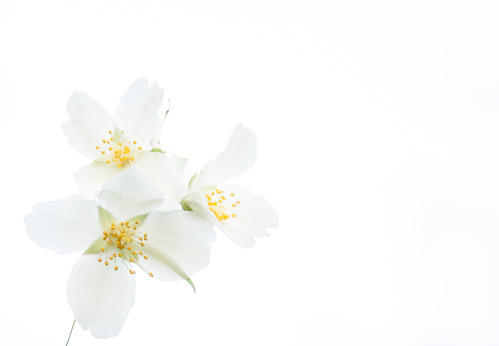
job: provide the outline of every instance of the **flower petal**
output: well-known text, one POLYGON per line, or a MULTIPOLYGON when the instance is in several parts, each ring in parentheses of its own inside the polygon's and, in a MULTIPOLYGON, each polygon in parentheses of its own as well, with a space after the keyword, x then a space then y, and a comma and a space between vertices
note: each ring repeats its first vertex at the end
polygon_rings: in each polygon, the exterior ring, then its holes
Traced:
POLYGON ((147 175, 162 191, 167 199, 178 202, 187 194, 188 190, 187 186, 184 182, 183 178, 176 164, 171 159, 166 157, 163 153, 157 152, 144 152, 135 160, 134 165, 142 169, 147 175))
POLYGON ((128 220, 136 216, 146 214, 153 210, 163 202, 164 196, 157 186, 153 183, 141 169, 136 167, 132 167, 109 179, 104 185, 102 191, 97 198, 99 203, 103 208, 111 213, 117 220, 124 221, 128 220))
POLYGON ((256 159, 257 149, 257 145, 256 136, 253 131, 242 126, 242 124, 238 124, 235 128, 229 140, 226 150, 217 156, 218 157, 206 166, 201 173, 203 176, 202 181, 205 186, 216 186, 228 181, 249 169, 254 163, 256 159))
POLYGON ((253 246, 255 242, 253 238, 268 236, 266 229, 272 227, 278 227, 278 214, 268 201, 262 197, 256 195, 237 185, 232 185, 228 186, 224 186, 222 190, 232 192, 240 203, 235 207, 228 210, 228 214, 233 214, 237 216, 220 221, 220 225, 223 231, 235 242, 240 246, 244 248, 253 246))
POLYGON ((85 198, 94 200, 95 194, 101 190, 105 182, 110 178, 116 175, 122 171, 122 169, 118 168, 113 165, 109 165, 100 163, 94 163, 84 166, 74 173, 74 178, 81 194, 85 198))
POLYGON ((51 202, 38 202, 33 208, 32 212, 25 217, 25 223, 27 232, 31 239, 41 246, 59 253, 71 253, 83 251, 91 245, 100 235, 102 231, 99 219, 99 210, 94 201, 90 201, 83 199, 80 195, 75 195, 64 199, 51 202))
POLYGON ((90 329, 93 335, 98 338, 107 338, 117 336, 122 329, 127 315, 135 300, 135 279, 128 272, 122 263, 117 262, 118 270, 114 269, 115 264, 107 266, 98 262, 99 255, 85 254, 77 261, 70 275, 67 287, 67 298, 76 319, 83 329, 90 329))
POLYGON ((158 112, 163 100, 163 91, 155 82, 149 87, 147 79, 139 79, 132 83, 122 97, 114 114, 114 119, 119 128, 125 132, 129 137, 151 147, 155 146, 159 138, 161 127, 161 121, 158 112))
POLYGON ((112 118, 107 111, 94 100, 85 94, 76 91, 68 100, 67 109, 68 114, 72 120, 62 124, 63 131, 66 135, 71 146, 82 154, 90 158, 94 159, 99 156, 99 152, 96 148, 101 142, 109 136, 108 131, 114 129, 112 118))
POLYGON ((180 210, 166 212, 162 211, 157 211, 150 213, 139 231, 148 233, 148 239, 147 243, 144 247, 144 253, 150 258, 146 261, 140 261, 145 268, 153 273, 155 277, 161 280, 174 280, 187 279, 192 275, 208 265, 210 257, 210 244, 215 240, 216 236, 211 224, 199 216, 194 213, 180 210))

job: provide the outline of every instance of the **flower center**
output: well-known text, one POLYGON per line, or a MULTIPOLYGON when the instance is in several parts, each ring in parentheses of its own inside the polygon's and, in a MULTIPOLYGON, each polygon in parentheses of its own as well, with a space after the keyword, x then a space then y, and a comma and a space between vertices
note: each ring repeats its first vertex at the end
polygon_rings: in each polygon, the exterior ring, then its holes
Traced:
MULTIPOLYGON (((124 131, 120 131, 122 132, 117 136, 112 136, 107 139, 102 139, 102 145, 96 146, 96 149, 100 151, 104 158, 107 164, 111 164, 119 168, 123 167, 124 168, 130 164, 134 161, 135 157, 142 149, 142 147, 137 145, 137 142, 128 140, 124 135, 124 131)), ((108 134, 112 135, 112 131, 110 129, 108 134)))
MULTIPOLYGON (((137 230, 139 223, 138 219, 132 223, 126 222, 112 223, 110 229, 103 231, 103 243, 101 249, 102 257, 98 259, 99 263, 103 261, 106 266, 110 265, 110 261, 114 263, 114 269, 119 270, 117 261, 121 261, 129 271, 130 274, 135 274, 136 272, 132 267, 132 263, 134 263, 147 272, 140 263, 140 257, 142 256, 144 260, 148 260, 148 256, 144 255, 143 248, 148 240, 148 235, 137 230)), ((150 271, 149 276, 154 276, 150 271)))
POLYGON ((235 194, 231 193, 227 195, 221 190, 216 188, 210 193, 205 195, 207 199, 208 206, 211 212, 221 221, 229 219, 230 217, 235 218, 236 216, 234 208, 235 208, 242 202, 235 198, 235 194))

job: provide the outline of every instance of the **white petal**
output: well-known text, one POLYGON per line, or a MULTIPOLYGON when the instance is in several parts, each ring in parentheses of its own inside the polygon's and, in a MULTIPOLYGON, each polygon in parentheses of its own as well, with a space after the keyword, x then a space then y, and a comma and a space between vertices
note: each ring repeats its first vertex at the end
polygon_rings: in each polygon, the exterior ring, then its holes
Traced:
POLYGON ((204 186, 216 186, 228 181, 249 169, 255 162, 257 151, 257 145, 256 136, 253 131, 244 127, 239 123, 235 128, 229 140, 226 150, 217 156, 217 158, 207 165, 202 172, 204 186))
POLYGON ((90 329, 93 335, 98 338, 107 338, 117 336, 122 329, 127 315, 135 300, 135 280, 122 263, 117 261, 118 271, 114 270, 114 262, 107 266, 97 261, 100 255, 84 254, 76 263, 71 273, 67 287, 67 298, 76 320, 85 329, 90 329))
POLYGON ((126 221, 136 216, 146 214, 153 210, 163 202, 164 196, 157 186, 153 183, 141 169, 136 167, 131 167, 108 180, 104 185, 102 191, 98 196, 99 204, 113 215, 119 221, 126 221))
POLYGON ((167 158, 171 159, 178 169, 181 174, 184 174, 188 161, 188 159, 177 156, 170 152, 166 152, 165 154, 167 158))
POLYGON ((75 195, 64 199, 52 202, 39 202, 33 208, 32 212, 25 217, 25 223, 27 232, 31 239, 41 246, 59 253, 71 253, 83 251, 91 245, 95 240, 99 238, 102 231, 101 225, 99 219, 99 210, 94 201, 90 201, 83 199, 80 195, 75 195))
POLYGON ((217 217, 210 211, 207 200, 206 196, 207 192, 198 189, 191 192, 181 201, 187 204, 191 210, 195 212, 199 215, 203 217, 211 223, 220 227, 217 217))
POLYGON ((76 92, 68 99, 67 111, 72 121, 62 123, 62 128, 68 139, 70 145, 82 154, 93 159, 99 156, 99 152, 95 147, 101 144, 103 139, 109 138, 108 130, 114 130, 113 120, 106 110, 90 97, 83 93, 76 92))
POLYGON ((124 131, 126 135, 144 145, 152 146, 156 144, 159 138, 161 127, 161 121, 158 112, 163 100, 163 90, 158 87, 157 82, 148 87, 148 81, 145 79, 140 79, 132 83, 122 97, 114 114, 114 119, 119 128, 124 131))
POLYGON ((201 217, 192 212, 178 210, 166 212, 160 211, 151 212, 140 229, 140 231, 148 234, 148 240, 143 248, 144 254, 150 258, 140 262, 145 268, 153 273, 155 277, 161 280, 174 280, 187 279, 192 275, 208 265, 210 257, 210 245, 216 238, 212 225, 201 217))
POLYGON ((104 163, 95 163, 84 166, 74 173, 74 178, 78 187, 80 192, 84 198, 91 199, 95 199, 95 194, 101 190, 105 182, 110 178, 120 173, 123 170, 112 165, 108 165, 104 163))
POLYGON ((220 221, 220 225, 223 231, 235 242, 239 245, 244 248, 253 246, 255 242, 253 238, 268 236, 266 229, 272 227, 278 227, 278 214, 268 201, 262 197, 253 194, 240 186, 231 185, 229 186, 224 186, 223 190, 229 193, 231 192, 235 194, 235 200, 242 202, 235 207, 226 211, 230 215, 235 214, 237 217, 231 217, 225 220, 220 221))
POLYGON ((141 168, 154 183, 161 189, 164 194, 166 199, 179 202, 187 193, 188 189, 176 164, 171 159, 166 157, 163 153, 157 152, 143 152, 134 162, 134 166, 141 168))

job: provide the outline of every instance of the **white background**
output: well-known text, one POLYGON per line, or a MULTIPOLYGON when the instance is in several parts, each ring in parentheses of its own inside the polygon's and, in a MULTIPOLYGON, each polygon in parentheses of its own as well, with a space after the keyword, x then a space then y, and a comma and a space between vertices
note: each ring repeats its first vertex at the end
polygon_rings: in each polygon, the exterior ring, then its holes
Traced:
POLYGON ((193 169, 217 155, 224 147, 234 126, 240 122, 257 132, 260 155, 252 169, 235 181, 269 200, 280 213, 280 226, 250 249, 241 250, 219 232, 210 265, 192 278, 198 290, 195 296, 186 282, 162 282, 138 274, 136 302, 119 337, 102 341, 76 325, 70 345, 495 345, 499 344, 499 101, 499 7, 492 1, 168 1, 83 1, 46 1, 2 0, 0 7, 0 133, 2 153, 1 203, 2 209, 0 340, 1 345, 64 345, 74 317, 65 297, 66 280, 78 255, 59 255, 36 245, 26 236, 23 219, 36 202, 63 198, 78 192, 71 174, 88 161, 70 147, 59 125, 68 119, 65 109, 67 98, 76 90, 87 93, 111 112, 130 83, 142 76, 159 83, 172 103, 163 134, 163 145, 178 155, 192 158, 193 169))

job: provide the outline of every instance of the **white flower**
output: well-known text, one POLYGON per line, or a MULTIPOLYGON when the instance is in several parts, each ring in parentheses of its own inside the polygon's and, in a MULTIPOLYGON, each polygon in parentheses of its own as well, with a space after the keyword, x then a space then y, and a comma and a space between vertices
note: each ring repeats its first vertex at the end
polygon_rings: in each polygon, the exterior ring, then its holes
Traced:
POLYGON ((253 132, 239 124, 234 130, 229 140, 226 150, 217 156, 215 160, 208 162, 201 171, 194 175, 189 184, 189 191, 182 201, 184 209, 194 211, 202 215, 223 231, 235 242, 242 247, 250 247, 254 245, 254 237, 269 236, 265 229, 278 226, 278 216, 275 210, 263 197, 257 196, 237 185, 220 186, 225 182, 241 174, 252 166, 256 158, 256 137, 253 132))
POLYGON ((82 154, 92 159, 92 163, 83 167, 76 172, 74 176, 81 193, 86 198, 93 199, 96 192, 100 190, 105 181, 111 177, 132 166, 140 167, 161 189, 168 199, 179 201, 187 191, 187 185, 182 181, 182 176, 174 162, 158 149, 158 141, 161 130, 161 122, 158 111, 163 99, 163 91, 155 82, 149 87, 147 79, 140 79, 131 84, 121 99, 113 117, 95 101, 83 93, 76 92, 68 99, 67 110, 71 120, 62 124, 63 129, 71 145, 82 154))
POLYGON ((153 211, 163 200, 163 194, 145 175, 140 169, 131 168, 106 181, 96 201, 87 200, 78 195, 53 202, 39 202, 25 219, 27 234, 39 245, 59 253, 84 252, 73 268, 67 286, 67 299, 79 324, 85 329, 90 329, 95 337, 104 338, 116 336, 121 330, 135 298, 135 280, 136 266, 159 280, 187 280, 191 285, 190 276, 205 267, 209 263, 210 251, 209 247, 216 237, 212 225, 194 213, 180 210, 170 211, 153 211))

